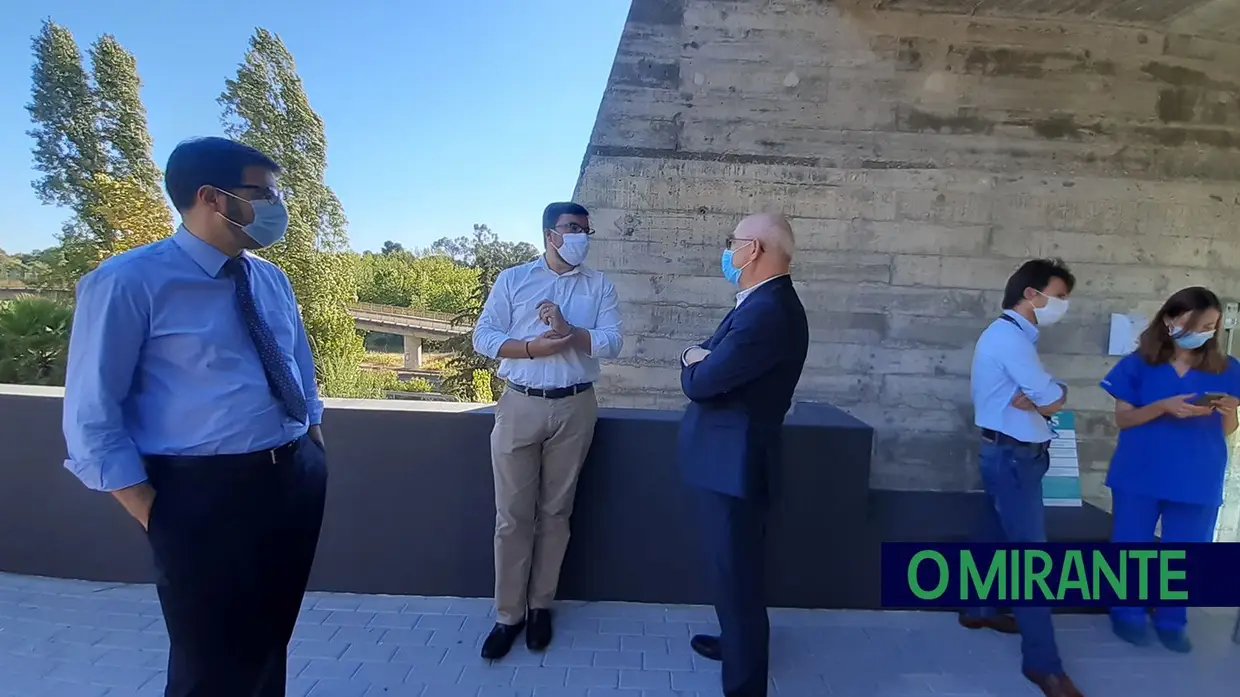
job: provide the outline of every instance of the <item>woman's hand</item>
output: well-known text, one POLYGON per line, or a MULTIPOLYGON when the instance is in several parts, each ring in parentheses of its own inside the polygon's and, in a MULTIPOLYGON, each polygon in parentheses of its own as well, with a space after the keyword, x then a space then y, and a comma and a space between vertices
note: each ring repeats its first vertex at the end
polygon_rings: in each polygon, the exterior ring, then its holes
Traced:
POLYGON ((1211 404, 1214 409, 1223 413, 1235 413, 1236 409, 1240 407, 1240 399, 1228 395, 1221 398, 1214 400, 1211 404))
POLYGON ((1161 400, 1157 403, 1163 413, 1178 418, 1191 418, 1209 415, 1214 412, 1214 406, 1198 406, 1187 401, 1197 395, 1193 394, 1185 394, 1161 400))

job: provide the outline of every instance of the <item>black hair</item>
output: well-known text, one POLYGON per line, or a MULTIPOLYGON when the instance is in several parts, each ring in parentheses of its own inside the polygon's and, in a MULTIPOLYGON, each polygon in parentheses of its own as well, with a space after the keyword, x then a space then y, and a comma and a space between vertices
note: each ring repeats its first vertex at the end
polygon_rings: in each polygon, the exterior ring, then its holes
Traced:
POLYGON ((1064 282, 1069 293, 1075 288, 1075 278, 1061 259, 1035 259, 1025 262, 1008 280, 1005 287, 1002 305, 1003 309, 1012 309, 1024 299, 1025 288, 1032 288, 1043 292, 1054 278, 1059 278, 1064 282))
POLYGON ((169 157, 165 171, 165 185, 169 196, 177 210, 183 212, 193 207, 199 189, 203 186, 212 186, 220 189, 227 190, 242 186, 245 168, 259 167, 275 173, 280 173, 280 167, 275 161, 261 151, 237 141, 220 137, 205 137, 184 141, 177 146, 169 157))
POLYGON ((548 205, 544 210, 542 219, 543 223, 543 230, 554 229, 559 219, 563 215, 588 216, 589 214, 586 208, 579 204, 571 202, 556 202, 548 205))

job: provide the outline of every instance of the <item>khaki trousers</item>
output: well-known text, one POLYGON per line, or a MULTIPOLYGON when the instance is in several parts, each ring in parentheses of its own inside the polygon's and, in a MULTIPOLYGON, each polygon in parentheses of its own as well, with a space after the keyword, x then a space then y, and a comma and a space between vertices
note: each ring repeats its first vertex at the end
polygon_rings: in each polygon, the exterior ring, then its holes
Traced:
POLYGON ((497 403, 495 424, 490 438, 497 514, 494 544, 495 566, 495 599, 498 622, 511 625, 523 620, 528 609, 549 609, 556 593, 562 563, 570 536, 569 523, 579 474, 592 442, 598 407, 593 389, 560 400, 532 397, 508 389, 497 403))

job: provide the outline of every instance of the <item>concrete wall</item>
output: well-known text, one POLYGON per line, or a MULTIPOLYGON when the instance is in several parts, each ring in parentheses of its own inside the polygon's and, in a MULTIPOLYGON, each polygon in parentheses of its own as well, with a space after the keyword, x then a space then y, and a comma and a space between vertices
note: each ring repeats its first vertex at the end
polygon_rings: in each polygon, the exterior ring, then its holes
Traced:
POLYGON ((1107 505, 1102 480, 1112 447, 1111 402, 1095 384, 1115 361, 1105 355, 1110 312, 1152 312, 1168 294, 1186 285, 1205 284, 1227 298, 1240 298, 1240 45, 1138 26, 953 14, 872 9, 896 2, 634 0, 576 190, 600 231, 592 258, 617 284, 629 334, 622 359, 608 368, 600 390, 610 405, 654 407, 680 404, 674 358, 686 343, 708 335, 733 301, 717 267, 722 242, 742 215, 764 208, 792 215, 800 251, 793 273, 810 316, 813 341, 799 397, 838 405, 879 429, 872 483, 877 488, 959 490, 976 486, 968 379, 972 343, 999 310, 1003 282, 1022 261, 1038 254, 1064 257, 1080 280, 1067 321, 1046 331, 1041 346, 1051 370, 1072 387, 1069 407, 1077 411, 1083 484, 1088 499, 1107 505))

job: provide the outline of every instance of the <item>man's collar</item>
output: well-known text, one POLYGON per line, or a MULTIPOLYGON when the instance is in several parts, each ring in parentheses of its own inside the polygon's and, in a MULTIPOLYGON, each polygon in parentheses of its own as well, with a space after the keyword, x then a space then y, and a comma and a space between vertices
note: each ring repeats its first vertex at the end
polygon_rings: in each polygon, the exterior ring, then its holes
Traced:
POLYGON ((229 257, 222 252, 196 236, 181 225, 173 236, 173 241, 198 265, 211 277, 218 277, 222 268, 229 257))
POLYGON ((739 307, 742 302, 753 294, 757 289, 778 279, 785 278, 790 274, 784 273, 769 278, 762 281, 747 289, 741 291, 736 294, 736 306, 739 307))
POLYGON ((568 270, 562 273, 557 272, 551 268, 547 261, 545 252, 537 260, 539 266, 549 272, 558 276, 566 276, 580 273, 584 275, 588 273, 584 264, 579 265, 568 270))
POLYGON ((1014 310, 1009 309, 1004 311, 1005 315, 1013 318, 1022 330, 1033 342, 1037 341, 1040 333, 1039 329, 1036 325, 1032 323, 1019 313, 1014 310))

